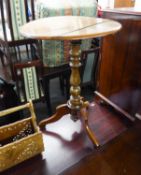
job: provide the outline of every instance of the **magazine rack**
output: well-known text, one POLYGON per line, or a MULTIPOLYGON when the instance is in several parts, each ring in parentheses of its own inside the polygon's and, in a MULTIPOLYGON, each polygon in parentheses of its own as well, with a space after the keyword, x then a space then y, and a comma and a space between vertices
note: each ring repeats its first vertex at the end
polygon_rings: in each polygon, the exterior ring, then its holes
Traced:
POLYGON ((44 149, 42 134, 39 129, 36 123, 36 117, 33 106, 32 102, 30 100, 30 102, 23 105, 5 110, 0 112, 0 117, 3 117, 14 112, 22 110, 27 108, 30 112, 30 117, 14 122, 0 127, 0 172, 1 172, 13 166, 30 158, 42 152, 44 149))

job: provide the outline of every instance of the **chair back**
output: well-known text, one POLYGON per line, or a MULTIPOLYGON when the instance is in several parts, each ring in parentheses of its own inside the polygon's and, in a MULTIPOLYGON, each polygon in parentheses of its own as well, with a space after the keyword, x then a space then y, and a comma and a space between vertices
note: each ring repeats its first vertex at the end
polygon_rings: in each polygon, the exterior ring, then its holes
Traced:
POLYGON ((34 101, 38 101, 42 99, 43 94, 41 86, 41 80, 40 82, 42 75, 43 71, 42 66, 42 62, 39 60, 35 60, 33 61, 22 63, 15 63, 14 66, 14 71, 16 83, 18 94, 20 96, 21 102, 25 102, 30 100, 34 101))
MULTIPOLYGON (((11 73, 13 79, 13 73, 12 68, 14 63, 17 62, 21 61, 37 59, 37 58, 41 57, 39 44, 37 40, 22 37, 19 31, 20 26, 31 20, 35 19, 34 4, 34 0, 0 0, 0 22, 2 23, 2 27, 0 30, 0 37, 2 45, 7 45, 8 47, 9 52, 8 65, 10 65, 11 73)), ((0 57, 3 65, 4 65, 4 61, 3 56, 7 55, 5 54, 6 50, 3 50, 1 46, 0 49, 0 57)))
MULTIPOLYGON (((76 16, 86 16, 93 17, 97 16, 98 6, 98 4, 96 0, 86 0, 88 1, 80 0, 60 0, 62 1, 54 0, 51 1, 49 0, 43 1, 45 0, 41 0, 37 3, 36 8, 36 17, 39 18, 43 18, 53 16, 71 15, 76 16)), ((48 40, 42 42, 42 53, 44 66, 51 67, 55 67, 68 63, 69 59, 70 43, 70 41, 56 41, 48 40)), ((91 41, 90 39, 88 40, 83 40, 82 43, 82 50, 85 50, 90 49, 91 45, 91 41)))
POLYGON ((81 74, 82 82, 82 86, 84 86, 91 85, 95 90, 96 86, 96 81, 97 73, 97 69, 99 54, 100 47, 99 46, 95 46, 95 47, 88 50, 82 52, 82 58, 81 56, 82 64, 81 74))

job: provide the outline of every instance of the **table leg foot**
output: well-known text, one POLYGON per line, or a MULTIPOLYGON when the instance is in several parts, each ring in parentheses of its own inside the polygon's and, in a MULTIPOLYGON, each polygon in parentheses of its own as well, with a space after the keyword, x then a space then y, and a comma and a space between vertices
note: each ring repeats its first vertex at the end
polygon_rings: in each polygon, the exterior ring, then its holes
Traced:
MULTIPOLYGON (((41 129, 45 129, 45 125, 50 123, 55 122, 65 115, 67 114, 71 114, 71 115, 73 114, 73 110, 70 109, 67 104, 65 104, 58 106, 56 109, 56 113, 49 118, 47 119, 42 120, 39 124, 39 126, 41 129)), ((85 128, 86 132, 93 144, 97 147, 101 146, 100 145, 91 129, 90 128, 88 122, 88 113, 87 109, 89 104, 88 102, 84 102, 84 103, 81 109, 80 110, 80 114, 83 120, 83 124, 85 128)), ((76 112, 75 109, 74 112, 76 112)), ((76 113, 75 114, 76 116, 76 113)))
POLYGON ((101 146, 100 145, 94 134, 90 128, 88 122, 88 113, 87 108, 88 108, 87 104, 89 103, 85 102, 86 105, 83 105, 85 106, 80 109, 80 115, 81 115, 83 120, 83 124, 85 128, 86 132, 93 144, 97 147, 101 146))
POLYGON ((67 104, 62 104, 64 105, 59 105, 56 109, 56 113, 47 119, 45 119, 40 122, 39 123, 39 127, 42 129, 44 129, 46 124, 48 124, 54 122, 55 122, 65 115, 69 113, 70 113, 70 109, 68 108, 67 104))

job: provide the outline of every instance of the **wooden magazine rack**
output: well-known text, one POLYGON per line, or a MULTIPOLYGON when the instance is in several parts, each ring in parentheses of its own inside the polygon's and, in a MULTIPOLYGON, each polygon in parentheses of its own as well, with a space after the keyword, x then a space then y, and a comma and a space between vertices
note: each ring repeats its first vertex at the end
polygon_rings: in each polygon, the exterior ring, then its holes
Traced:
POLYGON ((1 172, 11 167, 40 153, 44 150, 43 140, 42 138, 42 134, 39 129, 36 123, 36 115, 35 115, 33 106, 32 102, 30 102, 23 105, 5 110, 0 112, 0 117, 4 117, 4 116, 20 110, 27 109, 25 108, 29 109, 31 116, 29 117, 7 125, 0 127, 0 172, 1 172))

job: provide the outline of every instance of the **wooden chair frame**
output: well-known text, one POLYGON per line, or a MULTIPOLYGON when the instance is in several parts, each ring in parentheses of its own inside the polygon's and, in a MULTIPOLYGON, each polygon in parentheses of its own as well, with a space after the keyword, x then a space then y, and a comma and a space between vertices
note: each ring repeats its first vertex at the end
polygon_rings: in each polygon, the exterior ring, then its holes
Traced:
MULTIPOLYGON (((38 41, 34 39, 23 38, 21 39, 16 39, 14 38, 14 34, 11 14, 12 14, 10 3, 11 0, 0 0, 0 11, 2 27, 3 35, 4 37, 3 42, 6 42, 9 47, 9 51, 10 53, 10 49, 13 48, 15 60, 17 63, 17 60, 20 61, 22 60, 21 53, 20 45, 21 46, 25 46, 25 48, 27 55, 27 60, 31 60, 30 55, 31 52, 31 57, 35 59, 42 55, 39 54, 40 51, 38 43, 38 41), (9 41, 7 37, 6 26, 6 14, 7 16, 7 20, 8 26, 10 30, 11 40, 9 41), (4 11, 5 7, 7 9, 5 13, 4 11), (30 46, 30 51, 29 49, 30 46), (37 49, 37 53, 36 51, 37 49)), ((28 13, 29 7, 29 5, 28 0, 24 0, 25 10, 25 14, 26 22, 30 22, 28 21, 36 19, 35 18, 34 0, 30 0, 30 5, 31 15, 30 17, 28 13)), ((1 61, 4 67, 5 64, 4 61, 4 56, 5 54, 2 49, 0 52, 1 61)), ((13 58, 9 58, 13 60, 7 60, 11 68, 12 66, 10 65, 14 62, 13 58)), ((14 78, 13 76, 13 72, 11 69, 12 78, 14 78)), ((11 56, 11 53, 10 54, 11 56)))
POLYGON ((96 87, 96 83, 97 69, 99 54, 100 47, 98 46, 96 46, 93 48, 82 52, 81 60, 82 62, 81 75, 82 83, 81 81, 82 87, 84 87, 89 85, 91 86, 95 89, 96 87), (87 71, 86 68, 86 67, 88 60, 88 55, 92 53, 94 53, 94 56, 92 64, 91 74, 90 81, 86 82, 83 82, 83 79, 85 71, 87 71))
POLYGON ((37 78, 37 82, 36 82, 38 87, 39 99, 36 99, 33 101, 37 102, 35 101, 43 100, 43 96, 41 92, 41 83, 43 72, 43 66, 41 60, 32 60, 34 61, 30 61, 23 63, 15 63, 14 66, 13 71, 14 69, 14 74, 16 82, 17 90, 19 95, 20 95, 22 90, 23 94, 23 97, 25 101, 27 101, 30 99, 27 99, 26 93, 26 89, 24 80, 23 69, 34 67, 35 67, 36 74, 37 78), (21 86, 20 88, 20 84, 21 82, 21 86))

